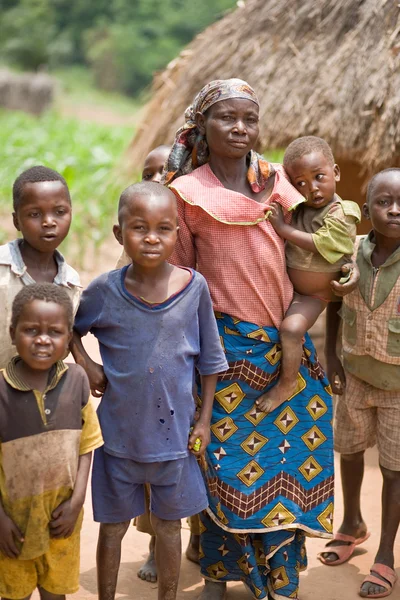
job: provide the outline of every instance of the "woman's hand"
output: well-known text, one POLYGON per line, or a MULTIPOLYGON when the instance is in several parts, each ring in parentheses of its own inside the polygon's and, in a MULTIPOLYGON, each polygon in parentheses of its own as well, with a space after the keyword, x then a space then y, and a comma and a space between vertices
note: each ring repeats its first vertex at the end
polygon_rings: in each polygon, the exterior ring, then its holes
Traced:
POLYGON ((349 276, 348 281, 341 283, 337 281, 333 280, 330 283, 331 287, 337 297, 343 297, 355 290, 358 284, 360 277, 360 273, 358 267, 356 263, 351 262, 345 264, 340 268, 344 278, 349 276))
POLYGON ((0 512, 0 551, 6 556, 12 559, 15 559, 19 556, 20 552, 16 544, 16 539, 23 544, 24 539, 22 534, 16 525, 8 515, 1 509, 0 512))
POLYGON ((201 423, 201 421, 197 421, 194 426, 191 434, 189 440, 188 446, 191 451, 194 455, 199 457, 204 455, 206 449, 210 442, 210 425, 207 426, 201 423), (199 450, 197 452, 194 448, 196 441, 196 439, 200 439, 201 443, 199 450))
POLYGON ((333 394, 339 395, 343 395, 346 385, 346 381, 345 372, 342 363, 335 353, 334 355, 326 356, 327 364, 327 376, 329 380, 332 390, 333 394))
POLYGON ((108 382, 103 369, 102 365, 99 364, 91 360, 87 362, 86 370, 89 380, 91 392, 93 396, 97 398, 102 397, 105 391, 108 382))
POLYGON ((52 519, 49 524, 52 539, 53 538, 66 538, 71 536, 75 527, 76 522, 82 508, 82 504, 74 503, 73 498, 70 498, 59 505, 52 513, 52 519))

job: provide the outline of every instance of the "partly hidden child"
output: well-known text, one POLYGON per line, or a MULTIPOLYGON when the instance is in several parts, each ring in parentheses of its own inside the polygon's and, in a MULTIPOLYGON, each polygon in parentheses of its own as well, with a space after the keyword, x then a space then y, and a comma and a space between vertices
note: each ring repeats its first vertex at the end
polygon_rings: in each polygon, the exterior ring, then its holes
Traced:
POLYGON ((16 351, 9 334, 12 302, 17 293, 25 286, 38 282, 54 283, 65 289, 73 303, 74 311, 76 311, 79 301, 81 290, 79 275, 65 260, 61 253, 57 250, 68 234, 71 222, 72 212, 70 193, 66 181, 58 172, 43 166, 33 166, 19 175, 13 185, 13 221, 16 229, 22 237, 0 246, 0 298, 1 302, 0 321, 0 369, 5 367, 16 351))
MULTIPOLYGON (((155 560, 155 546, 156 538, 155 533, 150 521, 150 490, 148 484, 145 489, 145 512, 134 520, 134 524, 139 532, 150 534, 149 553, 145 561, 138 569, 137 574, 140 579, 154 584, 157 580, 157 568, 155 560)), ((164 166, 170 153, 171 147, 167 145, 160 145, 150 151, 145 159, 142 172, 142 181, 155 182, 160 184, 164 166)), ((188 522, 191 532, 187 548, 185 554, 188 559, 194 562, 199 563, 200 520, 196 514, 188 518, 188 522)), ((120 268, 132 262, 130 258, 123 249, 115 268, 120 268)))

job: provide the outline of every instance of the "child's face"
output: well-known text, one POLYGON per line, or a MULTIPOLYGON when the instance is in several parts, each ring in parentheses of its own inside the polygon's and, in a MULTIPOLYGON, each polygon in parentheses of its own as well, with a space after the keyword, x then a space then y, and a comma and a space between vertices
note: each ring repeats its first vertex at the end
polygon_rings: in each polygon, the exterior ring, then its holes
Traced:
POLYGON ((146 158, 143 169, 142 174, 142 180, 146 181, 150 181, 160 183, 164 165, 168 157, 169 153, 169 148, 160 148, 154 150, 150 152, 146 158))
POLYGON ((23 190, 23 197, 17 211, 13 214, 14 224, 17 230, 21 232, 25 241, 33 248, 40 252, 53 252, 67 236, 70 226, 72 213, 71 206, 65 186, 59 181, 25 183, 23 190))
POLYGON ((65 357, 72 334, 70 330, 66 311, 64 307, 54 302, 49 302, 36 299, 24 305, 15 329, 10 327, 10 334, 18 353, 26 364, 33 370, 49 370, 53 364, 65 357))
POLYGON ((336 189, 336 184, 340 179, 340 171, 338 165, 331 165, 327 158, 320 152, 312 152, 297 159, 289 166, 286 169, 292 184, 306 199, 306 205, 316 209, 322 208, 331 202, 334 196, 336 189))
POLYGON ((132 198, 129 205, 125 207, 121 226, 114 225, 114 234, 119 243, 124 246, 125 251, 135 264, 149 268, 155 268, 167 260, 173 252, 177 237, 177 211, 174 197, 171 192, 165 193, 163 187, 163 193, 158 196, 141 196, 137 195, 132 198))
POLYGON ((364 216, 370 219, 374 230, 383 236, 389 238, 400 239, 400 172, 392 171, 379 176, 373 188, 368 204, 364 204, 363 209, 364 216))

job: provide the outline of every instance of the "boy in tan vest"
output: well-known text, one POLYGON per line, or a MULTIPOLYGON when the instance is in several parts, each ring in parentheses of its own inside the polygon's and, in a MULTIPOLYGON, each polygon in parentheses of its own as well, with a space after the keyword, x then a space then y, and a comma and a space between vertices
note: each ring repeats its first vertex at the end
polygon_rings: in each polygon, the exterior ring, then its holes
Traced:
POLYGON ((366 236, 361 237, 355 251, 355 256, 360 273, 359 287, 344 298, 339 312, 343 322, 342 347, 342 360, 336 355, 336 343, 340 320, 336 304, 329 304, 328 311, 326 352, 329 377, 334 393, 339 394, 335 419, 335 449, 341 453, 341 472, 344 500, 344 519, 333 541, 327 543, 326 550, 318 556, 325 565, 337 565, 347 561, 352 555, 355 547, 370 537, 361 514, 360 493, 364 470, 364 451, 377 443, 381 470, 383 477, 382 510, 382 525, 380 543, 371 572, 365 579, 360 590, 361 597, 376 598, 390 595, 397 579, 394 569, 394 543, 400 519, 400 169, 391 168, 374 175, 368 186, 366 203, 363 207, 364 216, 371 220, 373 230, 366 236))

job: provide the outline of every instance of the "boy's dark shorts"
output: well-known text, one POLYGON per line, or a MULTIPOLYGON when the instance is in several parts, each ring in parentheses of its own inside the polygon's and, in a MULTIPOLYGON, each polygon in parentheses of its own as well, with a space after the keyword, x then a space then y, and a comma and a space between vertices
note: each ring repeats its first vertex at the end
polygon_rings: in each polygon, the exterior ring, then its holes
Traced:
POLYGON ((201 471, 193 454, 181 459, 159 462, 141 463, 125 458, 116 457, 107 453, 102 446, 95 451, 92 476, 92 495, 94 520, 103 523, 118 523, 130 520, 145 512, 145 496, 144 483, 150 484, 151 490, 151 500, 150 511, 163 520, 178 520, 198 513, 208 506, 207 496, 201 471))

